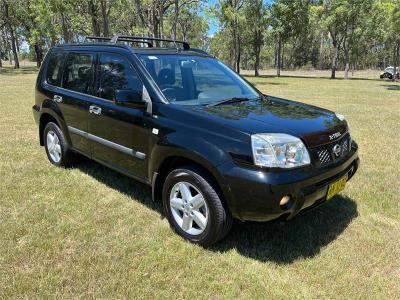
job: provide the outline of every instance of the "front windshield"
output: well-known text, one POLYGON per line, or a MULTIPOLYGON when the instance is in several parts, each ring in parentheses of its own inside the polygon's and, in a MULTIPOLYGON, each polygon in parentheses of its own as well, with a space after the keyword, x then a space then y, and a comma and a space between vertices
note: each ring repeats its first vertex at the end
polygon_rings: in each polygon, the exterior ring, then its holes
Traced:
POLYGON ((221 62, 216 59, 208 57, 169 54, 155 55, 147 55, 141 54, 139 57, 167 99, 172 103, 184 105, 205 105, 215 103, 225 99, 238 98, 244 98, 253 99, 259 96, 257 92, 239 76, 221 62))

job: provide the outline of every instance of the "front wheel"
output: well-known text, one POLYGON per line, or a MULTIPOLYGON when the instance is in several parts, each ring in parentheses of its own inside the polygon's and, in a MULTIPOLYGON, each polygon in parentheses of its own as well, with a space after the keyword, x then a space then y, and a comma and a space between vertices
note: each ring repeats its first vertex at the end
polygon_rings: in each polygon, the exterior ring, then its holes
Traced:
POLYGON ((174 231, 184 238, 192 242, 204 246, 208 246, 224 238, 228 233, 232 225, 232 217, 223 204, 212 181, 201 171, 189 166, 173 170, 166 178, 163 189, 163 200, 164 212, 170 224, 174 231))

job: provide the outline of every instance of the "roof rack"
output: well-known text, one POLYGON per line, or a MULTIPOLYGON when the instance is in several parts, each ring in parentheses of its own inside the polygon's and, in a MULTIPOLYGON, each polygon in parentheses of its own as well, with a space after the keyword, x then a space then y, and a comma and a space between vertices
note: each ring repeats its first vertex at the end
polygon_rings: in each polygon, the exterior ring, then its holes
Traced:
POLYGON ((147 47, 151 47, 154 45, 150 42, 153 41, 163 41, 173 43, 174 43, 176 47, 177 44, 182 44, 184 50, 189 50, 190 46, 187 42, 174 40, 172 39, 167 39, 150 37, 130 36, 120 35, 116 35, 111 39, 110 43, 116 43, 119 41, 136 42, 145 43, 149 46, 147 47))
POLYGON ((114 41, 112 38, 111 41, 113 43, 122 42, 133 42, 145 44, 147 45, 147 47, 151 48, 153 47, 153 43, 150 41, 142 39, 139 39, 135 37, 123 36, 124 37, 120 36, 115 42, 114 41))
POLYGON ((104 37, 92 36, 85 36, 84 38, 84 42, 88 42, 88 40, 101 41, 111 41, 112 38, 108 37, 104 37))

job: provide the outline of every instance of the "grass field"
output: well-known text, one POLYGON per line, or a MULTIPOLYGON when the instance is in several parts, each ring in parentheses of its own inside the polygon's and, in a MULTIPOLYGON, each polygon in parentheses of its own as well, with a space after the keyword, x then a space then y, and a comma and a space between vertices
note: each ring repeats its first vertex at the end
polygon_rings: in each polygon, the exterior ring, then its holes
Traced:
POLYGON ((347 116, 353 138, 359 143, 361 167, 344 192, 325 205, 286 224, 276 222, 235 224, 231 234, 224 241, 210 249, 204 249, 183 241, 169 229, 167 222, 161 215, 161 205, 151 202, 151 192, 149 188, 92 162, 84 160, 73 169, 59 169, 48 163, 44 150, 38 144, 37 128, 34 123, 31 110, 34 100, 34 81, 37 73, 30 68, 17 72, 7 70, 0 75, 0 298, 32 298, 36 297, 95 298, 273 298, 400 299, 400 208, 399 185, 400 170, 399 155, 400 84, 378 80, 331 80, 314 76, 306 79, 307 74, 278 78, 269 75, 259 78, 247 77, 260 89, 268 94, 295 99, 337 111, 347 116))

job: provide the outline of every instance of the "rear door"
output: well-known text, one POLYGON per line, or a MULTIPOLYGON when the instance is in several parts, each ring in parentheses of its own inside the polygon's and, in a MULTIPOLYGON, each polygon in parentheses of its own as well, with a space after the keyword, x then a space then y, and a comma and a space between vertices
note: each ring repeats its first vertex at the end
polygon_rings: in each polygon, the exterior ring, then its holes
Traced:
POLYGON ((54 99, 58 104, 69 131, 73 148, 90 156, 90 145, 86 137, 88 124, 87 123, 88 111, 91 98, 93 98, 93 81, 95 57, 95 53, 82 51, 83 52, 69 52, 66 58, 62 80, 62 88, 57 88, 54 92, 54 99))
POLYGON ((143 181, 147 181, 147 164, 148 142, 149 132, 146 113, 144 108, 138 108, 116 105, 114 101, 115 90, 128 90, 142 93, 143 85, 135 69, 127 58, 121 55, 113 53, 99 53, 96 75, 97 79, 96 92, 97 98, 91 100, 89 109, 88 124, 89 139, 92 145, 92 157, 97 160, 130 175, 134 176, 143 181))

